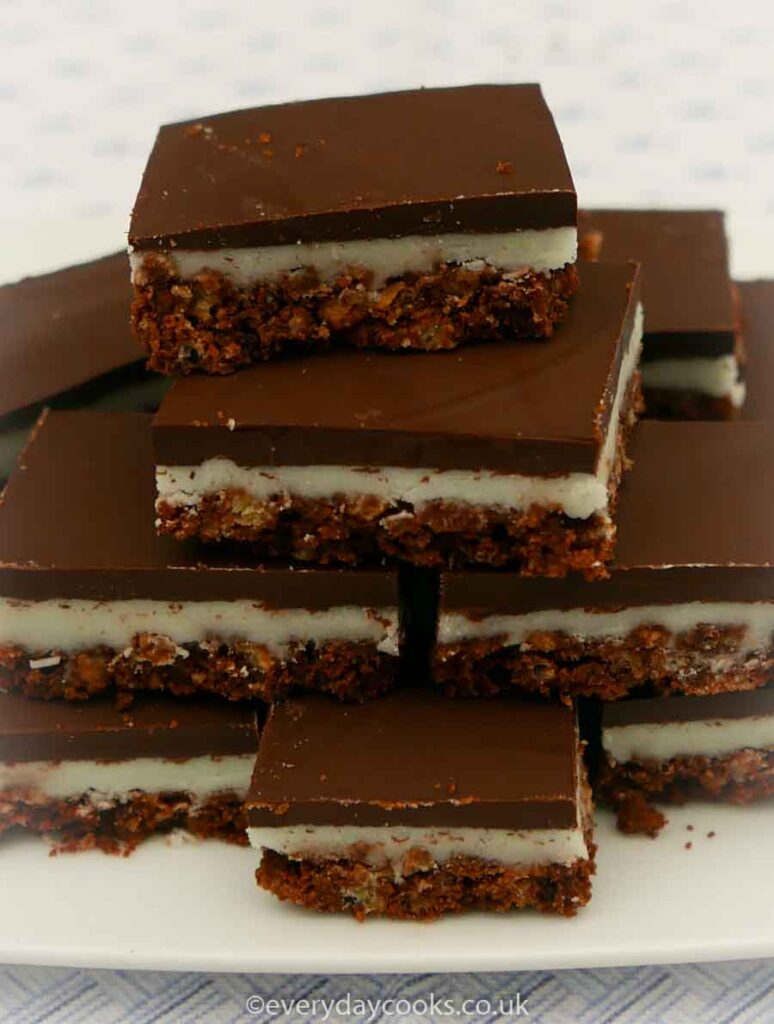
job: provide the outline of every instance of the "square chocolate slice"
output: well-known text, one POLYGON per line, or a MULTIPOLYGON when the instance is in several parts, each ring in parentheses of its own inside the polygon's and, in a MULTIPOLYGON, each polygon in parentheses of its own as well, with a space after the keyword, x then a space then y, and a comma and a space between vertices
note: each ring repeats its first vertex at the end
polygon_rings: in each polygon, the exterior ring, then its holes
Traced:
POLYGON ((743 349, 735 291, 729 274, 728 249, 722 212, 693 210, 583 210, 579 222, 582 254, 607 260, 636 259, 643 265, 643 303, 646 310, 642 370, 646 409, 648 416, 687 419, 732 419, 744 402, 745 386, 742 375, 743 349))
POLYGON ((572 569, 600 576, 613 555, 615 497, 625 460, 626 438, 638 410, 641 325, 637 268, 630 264, 586 264, 580 293, 552 342, 496 343, 435 356, 345 352, 276 362, 217 379, 192 376, 175 381, 154 421, 159 529, 178 538, 248 542, 260 557, 288 557, 317 563, 375 563, 389 556, 422 565, 474 564, 513 568, 527 574, 561 575, 572 569))
POLYGON ((449 349, 469 340, 548 337, 564 315, 576 285, 576 193, 554 123, 538 85, 477 85, 292 103, 232 112, 160 128, 134 208, 129 237, 135 291, 134 326, 154 368, 165 373, 225 373, 289 350, 321 350, 334 343, 385 349, 449 349))
POLYGON ((610 701, 633 692, 698 695, 757 688, 774 681, 774 468, 774 438, 768 425, 753 423, 678 423, 646 421, 637 428, 632 447, 634 467, 621 488, 616 556, 609 579, 592 583, 569 577, 563 580, 526 580, 509 573, 450 573, 442 576, 438 636, 434 659, 435 679, 453 694, 485 694, 513 688, 567 696, 599 696, 610 701))
POLYGON ((168 382, 143 370, 142 352, 130 330, 131 288, 127 281, 128 263, 125 251, 89 262, 0 286, 0 320, 3 324, 0 346, 0 482, 7 478, 30 430, 44 405, 60 408, 94 407, 130 411, 152 411, 157 407, 168 382))
POLYGON ((774 795, 774 688, 760 690, 699 697, 676 697, 620 701, 604 706, 602 720, 602 764, 598 781, 598 793, 616 808, 621 831, 655 833, 665 820, 650 803, 684 803, 689 800, 713 800, 744 804, 774 795))
POLYGON ((46 834, 66 849, 101 847, 106 852, 126 851, 147 836, 181 827, 203 838, 218 838, 245 843, 244 803, 257 748, 257 727, 254 709, 215 701, 196 700, 177 702, 170 698, 144 698, 129 712, 121 713, 105 698, 80 705, 28 700, 18 695, 0 694, 0 834, 19 829, 46 834))
POLYGON ((139 414, 53 412, 41 421, 8 485, 0 512, 0 690, 18 690, 32 696, 82 698, 106 691, 166 690, 178 694, 209 692, 231 699, 273 698, 295 688, 323 689, 345 697, 364 697, 393 685, 399 659, 399 598, 396 572, 298 569, 277 565, 260 568, 227 556, 206 558, 197 546, 157 537, 153 524, 153 472, 149 417, 139 414))
POLYGON ((362 705, 343 705, 315 695, 272 706, 263 733, 247 803, 250 844, 263 851, 257 882, 280 898, 320 911, 347 911, 359 918, 371 915, 421 919, 470 908, 501 910, 528 906, 569 916, 590 899, 594 857, 591 808, 573 710, 563 705, 507 697, 484 701, 449 701, 434 692, 402 690, 362 705))

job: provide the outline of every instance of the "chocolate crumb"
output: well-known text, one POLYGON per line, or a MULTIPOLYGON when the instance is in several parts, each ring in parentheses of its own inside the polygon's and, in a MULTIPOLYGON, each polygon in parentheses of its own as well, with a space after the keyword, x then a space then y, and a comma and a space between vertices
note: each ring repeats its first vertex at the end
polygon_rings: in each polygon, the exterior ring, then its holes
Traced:
POLYGON ((712 838, 716 836, 716 834, 714 830, 712 830, 707 833, 707 838, 712 838))
POLYGON ((615 807, 618 830, 626 834, 643 834, 655 838, 661 829, 665 826, 667 819, 658 809, 650 805, 642 794, 636 791, 627 791, 616 795, 615 807))
POLYGON ((686 830, 689 831, 693 831, 693 827, 694 828, 692 824, 687 824, 686 826, 686 830))
POLYGON ((505 160, 507 161, 498 161, 496 165, 496 173, 501 174, 511 174, 513 170, 512 162, 505 160))
POLYGON ((685 849, 688 850, 692 849, 692 841, 691 843, 690 841, 685 844, 685 849))

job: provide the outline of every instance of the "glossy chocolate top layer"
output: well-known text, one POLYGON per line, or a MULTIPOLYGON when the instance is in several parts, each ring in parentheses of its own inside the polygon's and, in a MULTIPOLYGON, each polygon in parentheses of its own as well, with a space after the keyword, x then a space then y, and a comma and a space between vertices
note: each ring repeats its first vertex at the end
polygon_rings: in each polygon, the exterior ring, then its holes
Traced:
POLYGON ((578 749, 573 710, 559 703, 532 702, 512 697, 487 700, 451 700, 433 691, 405 690, 359 705, 349 705, 313 695, 273 706, 263 731, 249 797, 249 823, 254 826, 321 825, 398 825, 512 828, 572 828, 578 823, 576 805, 578 749))
POLYGON ((621 359, 628 346, 638 294, 637 269, 633 265, 589 264, 583 268, 580 290, 553 339, 484 344, 446 353, 385 354, 347 350, 262 364, 230 376, 210 377, 195 375, 175 380, 154 421, 154 450, 160 465, 194 465, 221 455, 243 465, 329 465, 476 470, 486 468, 505 472, 544 475, 594 471, 618 384, 621 359))
POLYGON ((8 484, 0 510, 0 596, 41 600, 63 597, 108 600, 136 598, 203 601, 250 599, 268 607, 322 609, 334 606, 397 607, 397 572, 256 567, 245 561, 232 561, 223 552, 156 536, 154 528, 154 477, 150 438, 150 416, 88 412, 57 412, 44 416, 8 484))
POLYGON ((244 247, 462 232, 500 232, 576 225, 576 194, 555 125, 538 85, 480 85, 457 88, 425 89, 365 96, 308 101, 236 111, 160 128, 131 217, 130 243, 139 249, 244 247))
POLYGON ((129 315, 131 296, 128 261, 125 253, 121 252, 98 260, 0 287, 0 367, 0 417, 51 397, 142 359, 142 353, 130 332, 129 315))
POLYGON ((771 424, 774 420, 774 280, 759 280, 738 283, 742 320, 742 330, 747 357, 746 390, 745 402, 739 414, 745 421, 759 421, 771 424))
POLYGON ((510 573, 447 573, 442 578, 442 607, 448 610, 466 610, 475 617, 494 614, 521 614, 538 609, 610 608, 695 601, 774 601, 774 434, 760 423, 680 422, 643 421, 636 428, 630 450, 635 467, 624 477, 619 494, 616 559, 610 579, 591 583, 578 579, 525 579, 510 573))
POLYGON ((121 760, 139 758, 181 758, 248 754, 257 749, 257 728, 255 710, 249 705, 206 699, 138 698, 130 711, 118 711, 113 700, 97 699, 82 703, 32 700, 15 694, 0 694, 0 762, 79 760, 121 760))
POLYGON ((758 689, 758 690, 719 694, 700 697, 672 697, 657 699, 625 700, 603 704, 603 728, 609 728, 643 724, 661 724, 728 719, 740 719, 774 715, 774 689, 758 689))
POLYGON ((634 259, 642 263, 646 337, 643 355, 645 360, 734 353, 738 317, 734 304, 728 265, 728 251, 723 214, 716 211, 591 210, 582 212, 579 218, 579 232, 581 239, 590 232, 599 232, 601 239, 600 256, 606 260, 634 259))

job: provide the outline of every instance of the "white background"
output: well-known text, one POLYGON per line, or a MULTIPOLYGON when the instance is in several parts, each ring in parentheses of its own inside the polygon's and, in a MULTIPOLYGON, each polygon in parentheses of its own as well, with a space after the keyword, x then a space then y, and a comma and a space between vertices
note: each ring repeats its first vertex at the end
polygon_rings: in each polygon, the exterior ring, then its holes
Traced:
POLYGON ((769 238, 774 237, 774 14, 769 3, 671 0, 509 0, 359 0, 240 2, 236 0, 139 0, 54 0, 48 3, 6 0, 0 7, 0 281, 121 248, 140 174, 158 124, 230 108, 311 96, 474 81, 541 81, 555 113, 582 201, 587 204, 714 206, 729 210, 737 276, 774 274, 769 238))

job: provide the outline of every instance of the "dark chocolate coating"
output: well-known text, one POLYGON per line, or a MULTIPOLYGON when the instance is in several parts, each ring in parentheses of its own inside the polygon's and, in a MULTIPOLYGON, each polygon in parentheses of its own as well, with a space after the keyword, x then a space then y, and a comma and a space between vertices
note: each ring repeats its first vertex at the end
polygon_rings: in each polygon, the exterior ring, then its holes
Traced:
POLYGON ((138 249, 166 249, 173 243, 193 250, 463 232, 504 232, 517 229, 576 226, 575 189, 554 123, 538 85, 479 85, 460 88, 424 89, 357 97, 316 100, 236 111, 160 128, 132 214, 129 240, 138 249))
POLYGON ((334 606, 398 607, 397 571, 371 571, 254 566, 247 561, 232 561, 223 552, 156 536, 154 528, 154 475, 148 415, 84 412, 54 412, 43 418, 9 482, 0 509, 0 594, 5 597, 34 599, 81 598, 108 600, 136 598, 202 601, 250 599, 268 607, 322 609, 334 606))
POLYGON ((640 724, 652 724, 745 718, 774 715, 774 688, 718 694, 704 696, 672 697, 652 699, 625 700, 603 704, 603 728, 640 724))
POLYGON ((758 280, 738 283, 742 317, 742 331, 747 358, 745 377, 747 388, 746 398, 739 415, 746 421, 760 421, 771 425, 774 421, 774 280, 758 280))
POLYGON ((248 801, 249 824, 256 826, 313 825, 398 825, 512 828, 566 828, 575 826, 578 752, 574 712, 566 705, 506 697, 487 700, 451 700, 435 692, 408 689, 358 705, 345 705, 314 694, 273 706, 263 731, 248 801))
POLYGON ((128 260, 124 251, 95 261, 0 287, 0 367, 0 416, 51 398, 103 375, 141 360, 143 354, 130 332, 129 316, 131 297, 128 260))
POLYGON ((579 214, 579 234, 598 230, 602 236, 601 255, 604 260, 636 259, 642 266, 642 286, 645 321, 644 361, 667 358, 732 354, 735 349, 735 334, 738 328, 728 264, 728 250, 723 214, 717 211, 701 210, 664 211, 648 210, 590 210, 579 214))
POLYGON ((464 609, 474 615, 521 614, 538 609, 611 608, 696 601, 774 601, 774 438, 768 428, 760 423, 682 422, 644 421, 635 430, 630 452, 635 466, 623 479, 618 500, 616 561, 609 579, 591 583, 569 576, 563 579, 522 578, 510 573, 447 573, 442 577, 442 607, 450 611, 464 609))
POLYGON ((469 470, 487 469, 537 475, 594 472, 616 388, 638 298, 637 269, 632 265, 590 264, 583 267, 580 290, 553 339, 484 344, 446 353, 387 354, 344 350, 322 355, 274 361, 225 377, 191 376, 175 380, 153 422, 154 448, 159 465, 192 465, 222 455, 242 465, 340 465, 378 468, 388 466, 469 470))
POLYGON ((92 760, 120 760, 140 758, 181 759, 207 755, 220 756, 252 753, 257 747, 256 711, 249 705, 220 701, 188 698, 181 700, 169 697, 138 698, 130 711, 117 711, 114 701, 101 698, 82 703, 32 700, 15 694, 0 694, 0 762, 92 760))

